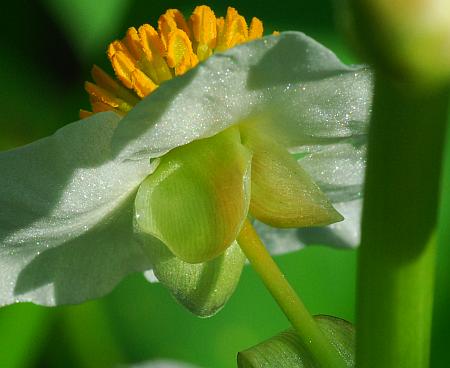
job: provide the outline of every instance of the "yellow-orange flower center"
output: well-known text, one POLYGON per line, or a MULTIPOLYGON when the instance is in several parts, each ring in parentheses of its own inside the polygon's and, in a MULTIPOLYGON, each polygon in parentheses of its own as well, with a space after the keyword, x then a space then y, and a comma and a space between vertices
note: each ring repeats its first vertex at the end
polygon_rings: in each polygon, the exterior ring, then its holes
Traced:
POLYGON ((113 78, 95 64, 92 70, 92 76, 95 83, 85 82, 85 88, 89 95, 92 108, 92 112, 81 110, 80 117, 84 118, 94 113, 111 110, 123 115, 127 113, 138 101, 154 91, 163 82, 184 73, 217 51, 223 51, 241 43, 262 37, 263 31, 262 21, 254 17, 248 27, 245 18, 233 8, 229 7, 225 18, 217 18, 212 10, 207 6, 202 5, 195 8, 188 22, 179 10, 170 9, 158 19, 158 31, 147 23, 137 28, 129 28, 124 38, 113 42, 109 45, 107 54, 115 73, 117 80, 113 78))

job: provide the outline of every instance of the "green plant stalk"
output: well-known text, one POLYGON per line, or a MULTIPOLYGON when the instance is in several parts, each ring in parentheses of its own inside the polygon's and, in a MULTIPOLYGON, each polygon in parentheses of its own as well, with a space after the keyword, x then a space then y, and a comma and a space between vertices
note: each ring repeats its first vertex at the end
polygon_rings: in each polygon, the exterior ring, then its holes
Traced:
POLYGON ((246 220, 237 240, 241 248, 257 273, 292 325, 296 330, 305 347, 320 367, 342 368, 347 366, 339 355, 337 350, 332 346, 329 340, 325 336, 294 290, 285 278, 260 239, 250 222, 246 220))
POLYGON ((362 240, 358 262, 357 335, 356 360, 358 367, 406 367, 410 368, 427 367, 429 363, 432 303, 435 261, 435 231, 437 220, 440 177, 447 116, 448 90, 420 90, 411 84, 396 82, 378 72, 376 76, 373 112, 370 128, 362 229, 362 240))

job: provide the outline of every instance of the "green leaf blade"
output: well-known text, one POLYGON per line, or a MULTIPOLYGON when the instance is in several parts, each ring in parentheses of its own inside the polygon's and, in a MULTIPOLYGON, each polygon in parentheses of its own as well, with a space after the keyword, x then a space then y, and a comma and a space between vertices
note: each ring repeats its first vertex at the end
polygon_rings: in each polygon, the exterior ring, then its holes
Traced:
POLYGON ((111 140, 121 118, 110 111, 67 125, 50 136, 23 147, 0 153, 0 198, 2 210, 0 216, 0 305, 29 301, 44 305, 74 304, 102 296, 111 291, 123 277, 131 272, 144 271, 150 266, 139 244, 133 240, 133 200, 139 184, 154 168, 146 161, 124 161, 111 156, 111 140))
MULTIPOLYGON (((290 368, 318 368, 319 366, 307 352, 300 340, 294 329, 290 328, 271 338, 257 345, 238 354, 237 360, 239 368, 262 368, 267 367, 290 368)), ((354 347, 355 343, 354 334, 354 327, 347 321, 331 316, 319 315, 314 317, 323 332, 337 350, 349 368, 354 367, 354 347)))

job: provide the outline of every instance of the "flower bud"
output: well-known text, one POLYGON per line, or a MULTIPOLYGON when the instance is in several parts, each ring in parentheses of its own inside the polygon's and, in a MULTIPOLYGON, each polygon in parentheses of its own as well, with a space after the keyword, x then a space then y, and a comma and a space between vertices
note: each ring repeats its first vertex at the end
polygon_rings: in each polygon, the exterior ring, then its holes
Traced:
POLYGON ((390 74, 421 84, 432 85, 449 81, 450 77, 450 2, 446 0, 396 0, 350 0, 352 24, 356 28, 352 31, 357 36, 360 48, 376 66, 383 69, 390 74))

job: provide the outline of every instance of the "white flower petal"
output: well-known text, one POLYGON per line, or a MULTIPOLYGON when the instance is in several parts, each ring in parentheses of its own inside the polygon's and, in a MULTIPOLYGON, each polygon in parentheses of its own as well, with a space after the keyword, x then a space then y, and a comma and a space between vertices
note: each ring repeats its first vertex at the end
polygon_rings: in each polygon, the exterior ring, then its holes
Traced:
POLYGON ((298 237, 303 244, 307 245, 311 244, 330 245, 340 247, 354 247, 358 246, 360 242, 362 206, 362 199, 356 199, 351 201, 338 203, 333 204, 336 209, 344 216, 344 220, 322 228, 306 228, 298 230, 298 237))
POLYGON ((156 157, 167 151, 196 139, 211 136, 234 124, 249 120, 258 120, 262 129, 270 129, 281 138, 288 147, 338 140, 364 134, 366 129, 372 90, 370 73, 364 68, 344 66, 331 51, 300 32, 287 32, 277 36, 271 36, 238 46, 222 54, 216 54, 184 75, 167 82, 137 105, 123 120, 114 137, 128 145, 117 145, 117 154, 128 159, 136 159, 149 156, 156 157))
POLYGON ((360 137, 357 139, 347 140, 334 144, 303 147, 304 152, 308 152, 307 156, 298 161, 301 166, 308 172, 319 186, 327 195, 331 201, 337 203, 351 200, 362 197, 362 193, 366 160, 366 143, 364 137, 360 137))
MULTIPOLYGON (((333 53, 304 34, 296 32, 287 32, 277 36, 271 36, 238 46, 222 54, 216 54, 183 76, 168 82, 139 104, 125 117, 114 138, 128 142, 127 146, 118 147, 118 154, 125 158, 137 159, 148 156, 157 157, 163 153, 193 140, 213 135, 234 124, 257 120, 260 128, 269 131, 294 152, 306 154, 301 163, 334 202, 348 201, 360 197, 364 166, 365 141, 372 96, 372 78, 370 70, 363 67, 349 67, 341 63, 333 53)), ((281 236, 286 244, 277 246, 271 250, 276 253, 299 248, 297 230, 283 230, 273 229, 269 243, 281 236)), ((345 228, 344 224, 356 222, 350 218, 336 226, 345 228)), ((314 231, 329 233, 326 227, 314 231)), ((332 241, 339 244, 346 243, 346 236, 343 241, 332 241)))
POLYGON ((344 217, 343 221, 323 227, 284 229, 273 228, 258 221, 255 221, 255 227, 269 251, 273 254, 282 254, 287 253, 301 249, 307 245, 327 245, 339 247, 355 247, 359 245, 360 241, 360 229, 362 206, 362 199, 356 199, 348 202, 334 203, 333 205, 344 217))
POLYGON ((302 249, 305 245, 299 241, 298 234, 298 228, 285 229, 272 227, 261 222, 257 220, 253 220, 253 224, 256 230, 262 241, 271 254, 275 255, 293 252, 302 249))
MULTIPOLYGON (((367 69, 344 66, 330 51, 301 33, 289 32, 276 37, 272 36, 236 47, 223 54, 217 54, 184 75, 166 83, 139 104, 117 125, 119 118, 112 113, 97 114, 91 118, 68 125, 54 135, 27 146, 0 154, 0 274, 0 305, 23 300, 49 305, 80 302, 106 293, 129 271, 147 269, 147 262, 131 235, 132 228, 129 213, 137 186, 152 170, 148 160, 196 139, 212 136, 232 125, 249 120, 259 120, 261 129, 269 129, 288 147, 336 143, 364 135, 370 106, 371 78, 367 69)), ((324 176, 323 185, 331 184, 324 176)))
POLYGON ((100 113, 90 118, 67 125, 51 136, 17 149, 0 153, 0 204, 0 305, 21 301, 32 301, 40 304, 51 305, 80 302, 108 293, 126 273, 148 268, 148 263, 138 244, 132 240, 132 206, 137 186, 153 170, 148 161, 124 161, 112 158, 111 139, 120 119, 115 113, 100 113))
POLYGON ((144 272, 144 277, 147 278, 145 279, 151 283, 158 283, 159 281, 155 275, 153 269, 150 269, 144 272))

